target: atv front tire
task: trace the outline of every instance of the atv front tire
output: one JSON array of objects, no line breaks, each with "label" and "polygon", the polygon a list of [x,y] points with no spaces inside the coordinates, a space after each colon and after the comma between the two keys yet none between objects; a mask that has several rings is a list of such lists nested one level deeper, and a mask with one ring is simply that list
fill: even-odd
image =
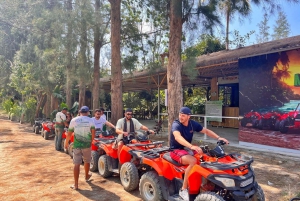
[{"label": "atv front tire", "polygon": [[210,200],[217,201],[224,201],[224,199],[222,197],[215,193],[208,191],[206,192],[200,193],[196,198],[194,201],[206,201]]},{"label": "atv front tire", "polygon": [[121,167],[120,172],[120,177],[121,183],[126,191],[131,191],[135,190],[138,186],[139,182],[139,178],[138,171],[136,167],[133,163],[129,162],[125,162]]},{"label": "atv front tire", "polygon": [[90,171],[95,172],[98,170],[98,166],[99,154],[97,151],[92,151],[91,154],[92,159],[91,160],[90,167]]},{"label": "atv front tire", "polygon": [[141,180],[140,178],[139,188],[140,194],[142,198],[142,200],[149,201],[164,201],[165,199],[163,198],[162,191],[159,181],[159,178],[156,172],[154,171],[149,171],[142,175]]},{"label": "atv front tire", "polygon": [[260,185],[257,184],[257,190],[255,194],[254,193],[253,197],[251,201],[265,201],[265,196],[263,191]]},{"label": "atv front tire", "polygon": [[98,161],[98,171],[100,175],[104,178],[105,178],[109,177],[113,175],[113,172],[109,171],[108,166],[108,160],[106,155],[102,155],[102,157],[101,155]]}]

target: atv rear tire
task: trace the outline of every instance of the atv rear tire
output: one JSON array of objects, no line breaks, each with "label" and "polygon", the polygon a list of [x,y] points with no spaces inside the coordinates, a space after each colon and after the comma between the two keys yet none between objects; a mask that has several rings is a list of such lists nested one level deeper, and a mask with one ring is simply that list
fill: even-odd
[{"label": "atv rear tire", "polygon": [[69,144],[68,149],[68,153],[72,159],[73,157],[73,142]]},{"label": "atv rear tire", "polygon": [[241,121],[241,125],[242,127],[246,127],[247,123],[247,119],[245,118],[244,117]]},{"label": "atv rear tire", "polygon": [[106,155],[102,155],[102,157],[101,155],[98,161],[98,171],[100,175],[104,178],[107,178],[112,176],[113,174],[113,172],[109,171],[108,166],[108,160]]},{"label": "atv rear tire", "polygon": [[210,200],[217,201],[224,201],[224,199],[219,195],[213,192],[208,191],[206,192],[200,193],[196,198],[194,201],[206,201]]},{"label": "atv rear tire", "polygon": [[280,124],[280,120],[276,120],[274,127],[274,131],[279,131]]},{"label": "atv rear tire", "polygon": [[35,134],[40,134],[39,127],[40,126],[35,126]]},{"label": "atv rear tire", "polygon": [[289,129],[287,126],[288,126],[288,122],[285,118],[285,120],[282,120],[279,125],[279,129],[281,133],[287,133]]},{"label": "atv rear tire", "polygon": [[44,139],[46,140],[50,139],[49,138],[50,133],[49,132],[45,130],[44,133]]},{"label": "atv rear tire", "polygon": [[261,130],[263,129],[264,122],[263,119],[260,119],[258,123],[258,124],[257,128]]},{"label": "atv rear tire", "polygon": [[131,191],[135,190],[138,186],[139,182],[139,176],[138,171],[136,167],[133,163],[129,162],[125,162],[121,167],[120,172],[120,177],[121,183],[126,191]]},{"label": "atv rear tire", "polygon": [[92,156],[90,166],[90,171],[95,172],[98,170],[98,166],[99,154],[97,151],[92,151],[91,154],[91,158]]},{"label": "atv rear tire", "polygon": [[162,191],[159,181],[159,178],[156,172],[155,171],[151,171],[149,172],[145,172],[147,173],[143,174],[140,180],[139,187],[140,194],[142,198],[142,200],[149,201],[164,201],[165,199],[163,198]]},{"label": "atv rear tire", "polygon": [[263,191],[260,185],[257,184],[257,191],[253,196],[252,200],[250,201],[265,201],[265,196]]}]

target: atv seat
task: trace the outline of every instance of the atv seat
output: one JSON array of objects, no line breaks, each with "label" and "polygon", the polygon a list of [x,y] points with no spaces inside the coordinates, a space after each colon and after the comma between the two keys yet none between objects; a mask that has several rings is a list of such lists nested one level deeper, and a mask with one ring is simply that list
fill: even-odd
[{"label": "atv seat", "polygon": [[171,158],[170,153],[169,151],[168,153],[164,154],[163,157],[164,159],[177,166],[183,166],[183,165],[177,162]]}]

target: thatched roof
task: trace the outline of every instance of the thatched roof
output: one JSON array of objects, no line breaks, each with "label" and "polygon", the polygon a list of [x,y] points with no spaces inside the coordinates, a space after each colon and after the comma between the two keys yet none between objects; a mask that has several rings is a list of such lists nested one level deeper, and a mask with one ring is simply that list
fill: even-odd
[{"label": "thatched roof", "polygon": [[[296,36],[287,38],[249,46],[245,47],[238,48],[233,50],[225,50],[205,55],[198,57],[196,62],[195,73],[197,73],[197,76],[195,80],[190,80],[190,78],[182,73],[182,85],[185,86],[195,85],[198,86],[209,86],[211,78],[216,77],[222,77],[234,75],[238,75],[238,61],[240,58],[249,57],[283,51],[300,48],[300,36]],[[166,71],[167,71],[166,66],[153,72],[149,71],[145,71],[135,72],[129,75],[123,75],[123,91],[134,91],[156,89],[159,87],[163,89],[167,88],[167,84]],[[110,77],[100,78],[100,82],[104,90],[109,91],[110,89]]]}]

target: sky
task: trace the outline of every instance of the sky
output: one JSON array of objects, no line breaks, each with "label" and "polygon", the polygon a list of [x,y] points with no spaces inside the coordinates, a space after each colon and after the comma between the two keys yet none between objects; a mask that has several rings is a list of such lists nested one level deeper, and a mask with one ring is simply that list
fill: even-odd
[{"label": "sky", "polygon": [[[230,31],[233,32],[234,30],[238,30],[241,36],[242,35],[243,36],[248,33],[252,30],[256,31],[254,32],[256,33],[252,34],[248,44],[246,45],[251,45],[256,43],[256,34],[259,32],[258,25],[263,19],[264,12],[263,12],[262,8],[256,7],[258,6],[253,6],[252,10],[253,10],[251,15],[249,19],[245,19],[243,23],[240,23],[237,17],[234,20],[230,25]],[[290,36],[293,36],[300,35],[300,27],[299,23],[300,19],[300,2],[299,4],[291,3],[286,3],[286,2],[282,0],[280,1],[285,3],[282,3],[282,9],[285,13],[290,26]],[[274,15],[270,16],[269,23],[270,28],[269,30],[271,35],[273,32],[273,28],[277,19],[277,14],[275,13]]]}]

